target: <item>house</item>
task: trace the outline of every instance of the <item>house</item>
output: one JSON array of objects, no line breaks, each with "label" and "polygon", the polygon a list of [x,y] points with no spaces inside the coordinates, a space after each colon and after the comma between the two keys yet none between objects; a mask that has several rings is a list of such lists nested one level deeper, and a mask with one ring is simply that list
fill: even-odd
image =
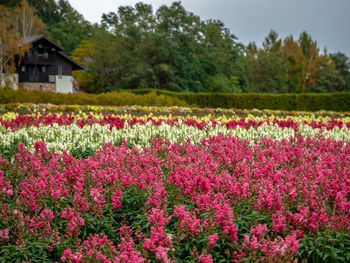
[{"label": "house", "polygon": [[63,53],[63,48],[53,41],[43,35],[35,35],[25,39],[25,44],[31,44],[31,48],[26,56],[20,61],[19,66],[15,69],[18,76],[18,88],[21,88],[31,90],[38,90],[67,93],[72,93],[75,91],[73,85],[74,79],[72,75],[72,71],[77,70],[84,70],[83,66],[79,64]]}]

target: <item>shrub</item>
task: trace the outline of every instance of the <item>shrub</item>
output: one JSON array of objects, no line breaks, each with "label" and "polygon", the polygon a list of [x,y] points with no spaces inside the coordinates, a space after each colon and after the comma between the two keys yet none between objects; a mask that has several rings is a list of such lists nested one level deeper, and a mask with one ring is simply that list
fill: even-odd
[{"label": "shrub", "polygon": [[[201,107],[212,107],[248,109],[266,109],[291,111],[295,110],[302,111],[317,111],[321,110],[342,111],[350,111],[350,92],[346,92],[318,94],[309,93],[307,94],[266,94],[252,93],[238,94],[216,93],[180,93],[160,90],[156,90],[156,95],[161,95],[161,94],[178,98],[185,101],[190,105]],[[135,94],[145,94],[155,91],[150,89],[145,89],[141,90],[131,90]]]},{"label": "shrub", "polygon": [[124,90],[106,93],[97,94],[78,93],[80,94],[65,94],[39,91],[15,90],[3,87],[0,91],[0,104],[13,103],[27,103],[25,102],[38,103],[67,104],[86,105],[107,105],[116,106],[129,105],[152,106],[197,106],[203,108],[216,108],[263,109],[290,111],[296,110],[301,111],[317,111],[321,110],[336,111],[350,111],[350,92],[346,92],[317,94],[310,93],[306,94],[260,94],[256,93],[242,94],[214,93],[184,93],[151,89],[146,89]]},{"label": "shrub", "polygon": [[98,94],[89,94],[85,93],[73,94],[67,94],[48,92],[23,90],[25,89],[16,90],[5,88],[0,88],[0,104],[17,103],[49,103],[56,104],[79,105],[111,105],[116,106],[129,105],[152,106],[188,106],[187,103],[174,96],[170,96],[159,94],[159,95],[155,92],[147,92],[143,94],[136,94],[129,92],[114,92]]}]

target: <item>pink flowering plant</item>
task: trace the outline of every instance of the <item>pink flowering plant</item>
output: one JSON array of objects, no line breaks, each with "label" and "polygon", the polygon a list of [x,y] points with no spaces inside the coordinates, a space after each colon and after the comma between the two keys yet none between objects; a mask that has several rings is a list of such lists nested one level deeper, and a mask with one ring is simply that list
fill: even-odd
[{"label": "pink flowering plant", "polygon": [[[165,142],[159,138],[152,141],[151,147],[136,148],[123,141],[118,146],[107,142],[102,149],[85,156],[74,156],[66,151],[55,153],[48,152],[46,143],[41,141],[35,143],[33,152],[29,151],[23,144],[19,144],[15,154],[11,156],[5,154],[0,160],[0,257],[2,261],[41,262],[45,261],[60,262],[246,262],[295,262],[305,260],[312,261],[349,262],[350,255],[350,144],[330,139],[303,137],[299,135],[280,141],[264,138],[255,143],[230,136],[217,135],[203,140],[197,145],[188,140],[181,143]],[[59,121],[68,126],[74,119],[43,119],[28,120],[26,124],[13,122],[7,125],[36,125],[30,123]],[[78,121],[83,126],[99,122],[122,126],[122,121],[105,118],[102,122],[91,118]],[[188,125],[195,125],[200,129],[207,124],[188,120]],[[136,118],[128,124],[138,122]],[[247,125],[231,123],[226,125]],[[251,122],[251,126],[260,124]]]}]

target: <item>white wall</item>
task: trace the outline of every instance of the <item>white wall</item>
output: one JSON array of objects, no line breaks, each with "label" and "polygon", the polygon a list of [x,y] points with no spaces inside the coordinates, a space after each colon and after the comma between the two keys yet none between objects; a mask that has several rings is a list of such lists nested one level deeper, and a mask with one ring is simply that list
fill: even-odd
[{"label": "white wall", "polygon": [[56,84],[56,90],[57,92],[66,93],[73,93],[73,77],[71,76],[57,76],[56,74],[55,78]]},{"label": "white wall", "polygon": [[10,74],[0,73],[0,87],[5,87],[6,85],[7,84],[14,89],[18,89],[18,75],[17,73],[9,75]]}]

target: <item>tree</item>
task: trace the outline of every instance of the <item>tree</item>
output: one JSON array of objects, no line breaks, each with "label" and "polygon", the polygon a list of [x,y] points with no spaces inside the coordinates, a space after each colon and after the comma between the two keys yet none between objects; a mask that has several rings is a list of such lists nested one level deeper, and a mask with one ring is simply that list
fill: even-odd
[{"label": "tree", "polygon": [[308,90],[310,92],[334,92],[341,91],[345,84],[344,80],[339,73],[335,68],[336,67],[330,67],[327,65],[324,66],[328,67],[324,70],[321,70],[317,72],[317,76],[315,85],[310,86]]},{"label": "tree", "polygon": [[[59,23],[60,19],[58,12],[58,8],[57,4],[55,0],[28,0],[28,4],[33,7],[34,7],[39,18],[47,25],[52,24]],[[16,6],[20,6],[22,2],[22,0],[0,0],[0,5],[4,5],[9,8],[12,9],[16,7]]]},{"label": "tree", "polygon": [[311,88],[309,87],[315,87],[319,70],[321,65],[326,66],[328,66],[323,62],[328,58],[320,56],[318,47],[317,42],[312,39],[311,36],[304,31],[300,34],[298,42],[303,53],[305,57],[305,76],[304,85],[307,91]]},{"label": "tree", "polygon": [[[79,45],[82,40],[89,40],[97,29],[97,25],[93,26],[89,22],[85,20],[83,16],[73,8],[67,0],[59,0],[58,2],[51,5],[50,8],[44,9],[40,7],[41,13],[44,14],[52,14],[54,19],[45,16],[45,18],[48,22],[47,23],[47,32],[49,36],[63,46],[66,54],[70,55]],[[45,0],[50,3],[50,0]]]},{"label": "tree", "polygon": [[350,91],[350,59],[344,53],[338,52],[337,53],[331,54],[330,53],[330,58],[331,58],[335,65],[335,69],[337,70],[344,81],[344,85],[337,88],[338,91]]},{"label": "tree", "polygon": [[117,58],[116,54],[117,50],[113,40],[111,35],[103,31],[97,32],[94,37],[94,41],[82,41],[80,46],[72,54],[73,59],[85,66],[85,71],[73,73],[77,79],[83,90],[94,93],[110,91],[112,86],[117,85],[114,75],[117,71],[115,59]]},{"label": "tree", "polygon": [[288,92],[288,78],[287,71],[288,65],[285,60],[276,53],[272,52],[273,53],[264,53],[260,54],[256,62],[254,70],[253,89],[254,92],[273,93],[284,93]]},{"label": "tree", "polygon": [[22,0],[0,0],[0,5],[1,5],[8,8],[11,7],[9,8],[13,8],[17,5],[21,3],[19,2]]},{"label": "tree", "polygon": [[305,31],[303,31],[299,36],[298,42],[303,53],[306,58],[311,59],[312,59],[312,57],[319,53],[319,50],[317,46],[317,42],[313,40],[311,36]]},{"label": "tree", "polygon": [[305,57],[302,50],[297,42],[293,39],[292,35],[284,39],[281,49],[282,56],[287,63],[288,64],[287,69],[287,79],[288,93],[303,92],[306,90],[305,83]]},{"label": "tree", "polygon": [[[22,59],[30,49],[30,45],[26,44],[25,38],[42,32],[44,30],[44,26],[42,22],[35,14],[35,9],[29,5],[25,0],[22,0],[21,5],[10,8],[4,5],[0,5],[0,73],[6,73],[5,80],[10,81],[14,78],[8,77],[14,73],[16,68]],[[10,87],[13,83],[4,83]],[[4,78],[4,75],[0,76]]]},{"label": "tree", "polygon": [[278,34],[276,31],[272,30],[271,30],[268,35],[264,40],[263,43],[263,47],[265,51],[270,52],[279,52],[282,45],[282,40],[280,39],[278,39]]},{"label": "tree", "polygon": [[204,44],[208,49],[209,53],[213,55],[219,67],[220,72],[222,72],[229,78],[235,74],[235,66],[233,62],[237,59],[241,51],[241,46],[236,43],[236,36],[231,33],[229,29],[224,26],[223,22],[219,21],[210,20],[205,23],[204,29]]},{"label": "tree", "polygon": [[[23,0],[21,8],[21,11],[24,17],[19,18],[16,14],[18,14],[19,9],[11,10],[1,4],[0,7],[0,73],[5,73],[10,74],[15,73],[16,65],[20,60],[28,51],[30,47],[27,45],[25,43],[24,37],[29,35],[22,35],[25,34],[31,34],[40,30],[37,26],[42,24],[36,22],[34,14],[27,4]],[[32,14],[28,18],[27,14]]]},{"label": "tree", "polygon": [[320,53],[318,46],[316,41],[312,40],[311,36],[306,33],[307,32],[302,32],[300,36],[298,41],[306,60],[305,71],[305,83],[306,91],[313,92],[329,92],[342,91],[345,84],[345,80],[342,77],[339,71],[336,69],[336,65],[329,55],[327,53],[326,48],[323,54]]},{"label": "tree", "polygon": [[288,92],[288,64],[282,54],[282,40],[278,38],[278,35],[275,31],[271,30],[263,43],[263,48],[259,49],[255,43],[250,43],[247,47],[245,51],[247,61],[246,63],[246,76],[250,76],[247,80],[247,88],[248,92],[278,93],[284,93]]},{"label": "tree", "polygon": [[[92,26],[89,22],[85,20],[83,16],[73,8],[67,0],[28,0],[29,7],[36,10],[36,13],[41,20],[45,23],[46,27],[45,34],[63,46],[66,54],[71,54],[72,51],[79,46],[81,40],[88,40],[92,35],[94,30],[96,30],[96,26]],[[3,2],[8,7],[12,9],[21,5],[22,0],[0,1],[0,3]],[[27,19],[22,19],[25,23],[23,24],[28,26]],[[17,13],[22,17],[21,12]],[[26,17],[29,17],[29,12]]]},{"label": "tree", "polygon": [[85,67],[85,71],[75,71],[72,73],[73,75],[77,80],[80,86],[81,90],[88,91],[90,86],[90,90],[95,81],[96,75],[95,73],[90,73],[87,67],[94,57],[95,54],[94,43],[93,41],[92,41],[85,40],[81,41],[80,46],[73,51],[72,55],[71,55],[74,60]]},{"label": "tree", "polygon": [[110,65],[114,65],[113,83],[112,88],[117,89],[131,89],[144,87],[180,91],[188,91],[197,92],[213,90],[218,91],[235,92],[241,90],[237,87],[237,80],[235,76],[234,61],[238,58],[239,49],[235,41],[235,36],[219,21],[203,21],[197,16],[190,12],[186,11],[180,2],[175,2],[169,6],[163,5],[154,14],[151,5],[139,3],[134,6],[121,6],[116,13],[112,12],[103,15],[101,30],[111,33],[112,37],[106,37],[106,41],[112,41],[111,49],[117,50]]},{"label": "tree", "polygon": [[42,21],[36,16],[34,7],[28,5],[28,3],[26,0],[22,0],[21,4],[15,7],[13,14],[15,22],[16,34],[20,35],[24,38],[41,33],[44,31],[44,25]]},{"label": "tree", "polygon": [[16,34],[16,30],[14,22],[9,11],[6,7],[0,5],[0,73],[13,73],[15,68],[15,58],[16,54],[20,51],[20,45],[23,45],[23,40]]}]

